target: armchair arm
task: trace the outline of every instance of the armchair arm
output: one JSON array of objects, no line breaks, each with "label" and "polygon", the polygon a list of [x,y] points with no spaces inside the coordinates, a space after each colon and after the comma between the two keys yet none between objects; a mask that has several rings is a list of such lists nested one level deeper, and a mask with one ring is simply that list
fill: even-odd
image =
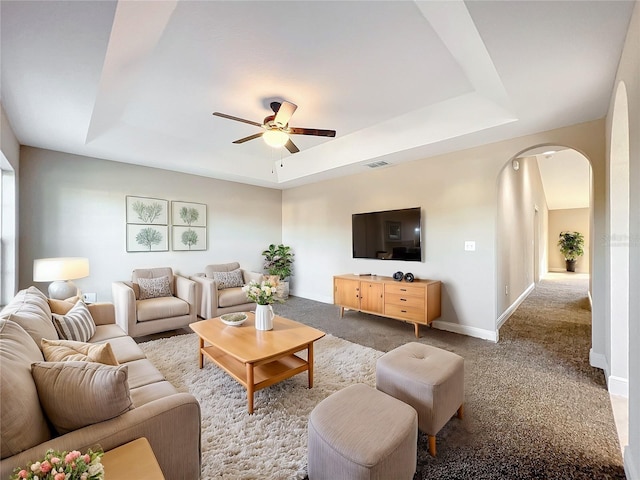
[{"label": "armchair arm", "polygon": [[197,311],[196,294],[196,283],[192,280],[186,277],[174,273],[175,287],[175,296],[185,301],[189,304],[189,314],[195,316]]},{"label": "armchair arm", "polygon": [[135,331],[135,325],[137,321],[136,310],[136,301],[134,291],[132,287],[121,281],[112,282],[112,294],[115,311],[115,320],[117,325],[118,325],[129,335]]},{"label": "armchair arm", "polygon": [[247,284],[253,281],[260,283],[262,282],[264,276],[263,274],[258,272],[254,272],[242,269],[243,281],[244,279],[245,284]]},{"label": "armchair arm", "polygon": [[191,278],[196,284],[198,292],[198,315],[205,319],[212,318],[214,317],[218,307],[218,283],[211,278],[196,275],[191,277]]}]

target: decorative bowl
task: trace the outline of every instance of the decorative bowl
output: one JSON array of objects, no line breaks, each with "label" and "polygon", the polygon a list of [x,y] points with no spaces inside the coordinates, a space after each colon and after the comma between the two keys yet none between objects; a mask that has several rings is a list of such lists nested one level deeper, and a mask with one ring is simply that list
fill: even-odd
[{"label": "decorative bowl", "polygon": [[248,318],[246,313],[229,313],[223,314],[220,318],[223,323],[227,325],[234,326],[238,326],[243,324]]}]

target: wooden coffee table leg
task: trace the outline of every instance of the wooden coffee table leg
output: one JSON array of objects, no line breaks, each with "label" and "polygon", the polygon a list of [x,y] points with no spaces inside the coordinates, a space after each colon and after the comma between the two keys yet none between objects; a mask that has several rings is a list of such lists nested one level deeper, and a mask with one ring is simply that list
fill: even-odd
[{"label": "wooden coffee table leg", "polygon": [[308,344],[308,384],[309,388],[313,388],[313,367],[314,363],[313,354],[313,342],[312,342]]},{"label": "wooden coffee table leg", "polygon": [[203,363],[204,353],[203,355],[202,350],[204,347],[204,341],[202,337],[199,337],[199,347],[198,351],[199,363],[199,368],[202,369],[203,367]]},{"label": "wooden coffee table leg", "polygon": [[252,414],[254,409],[254,377],[253,364],[247,362],[246,366],[247,388],[248,414]]}]

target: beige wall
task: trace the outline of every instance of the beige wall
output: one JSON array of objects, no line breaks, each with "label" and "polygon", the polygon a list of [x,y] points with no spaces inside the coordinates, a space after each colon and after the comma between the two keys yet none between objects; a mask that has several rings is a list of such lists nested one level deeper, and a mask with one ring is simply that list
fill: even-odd
[{"label": "beige wall", "polygon": [[585,240],[585,244],[584,248],[585,254],[577,259],[576,264],[576,273],[589,273],[589,258],[588,254],[590,246],[590,213],[589,208],[578,208],[576,209],[558,209],[549,211],[549,228],[548,247],[549,251],[548,262],[548,271],[566,271],[566,265],[564,257],[561,253],[557,244],[559,238],[559,234],[564,231],[576,231],[582,233]]},{"label": "beige wall", "polygon": [[[443,281],[443,314],[434,326],[484,338],[496,339],[496,322],[499,315],[496,270],[498,260],[497,237],[498,175],[513,156],[532,147],[549,144],[573,147],[587,155],[596,166],[596,174],[604,168],[604,122],[596,121],[467,150],[370,171],[357,175],[290,189],[283,192],[283,241],[293,246],[296,252],[296,274],[292,281],[293,294],[326,302],[332,302],[332,275],[344,273],[366,272],[389,275],[398,270],[412,272],[419,278],[433,278]],[[361,212],[399,208],[419,205],[423,212],[424,262],[410,262],[351,259],[351,214]],[[602,203],[604,198],[604,183],[595,185],[595,203]],[[476,242],[476,252],[464,251],[464,243],[468,239]],[[594,300],[594,306],[600,301],[601,291]],[[602,228],[602,221],[596,223],[596,229]],[[595,214],[601,215],[602,207]]]},{"label": "beige wall", "polygon": [[[497,206],[498,210],[497,243],[497,291],[498,315],[504,314],[511,306],[517,306],[516,301],[538,280],[534,277],[546,258],[547,205],[538,163],[535,157],[527,157],[518,159],[519,166],[518,170],[512,169],[513,162],[508,162],[500,173],[498,181],[498,197]],[[538,269],[533,263],[538,260]]]},{"label": "beige wall", "polygon": [[[23,147],[21,154],[21,172],[20,289],[32,284],[32,268],[34,257],[81,256],[90,258],[91,276],[74,282],[85,292],[97,292],[99,301],[109,301],[111,297],[111,283],[115,280],[129,279],[134,268],[169,266],[179,273],[189,275],[203,271],[207,264],[237,261],[245,268],[262,271],[262,251],[271,243],[279,243],[281,239],[281,191],[185,174],[32,148]],[[207,204],[208,222],[208,251],[178,252],[127,253],[125,247],[125,195],[143,196]],[[37,284],[45,291],[48,284]]]},{"label": "beige wall", "polygon": [[[621,341],[628,346],[629,426],[629,444],[624,453],[625,470],[629,479],[640,479],[640,403],[640,314],[640,240],[640,134],[640,59],[640,2],[635,2],[634,12],[631,20],[611,97],[611,101],[607,117],[607,151],[611,150],[611,134],[613,118],[615,113],[614,109],[615,93],[623,82],[627,95],[628,122],[629,134],[629,234],[628,251],[629,264],[628,283],[629,288],[628,329],[627,335],[615,335],[609,339],[613,350],[619,349],[618,345]],[[604,360],[605,366],[612,361],[608,355]],[[606,330],[611,332],[611,323],[605,323]],[[609,239],[611,232],[605,231],[604,239]],[[612,286],[608,283],[603,287],[607,289]],[[612,163],[608,157],[606,167]],[[608,249],[604,255],[611,254]]]}]

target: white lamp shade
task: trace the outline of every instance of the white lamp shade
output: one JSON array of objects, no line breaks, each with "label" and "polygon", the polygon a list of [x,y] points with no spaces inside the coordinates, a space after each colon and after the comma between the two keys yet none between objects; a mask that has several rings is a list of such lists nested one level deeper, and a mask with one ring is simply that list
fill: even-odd
[{"label": "white lamp shade", "polygon": [[271,129],[264,132],[262,136],[266,144],[272,147],[277,148],[284,146],[289,140],[288,134],[280,130],[276,129]]},{"label": "white lamp shade", "polygon": [[89,263],[88,258],[78,257],[62,257],[58,258],[47,258],[34,260],[33,275],[33,282],[39,282],[69,280],[83,278],[89,276]]}]

